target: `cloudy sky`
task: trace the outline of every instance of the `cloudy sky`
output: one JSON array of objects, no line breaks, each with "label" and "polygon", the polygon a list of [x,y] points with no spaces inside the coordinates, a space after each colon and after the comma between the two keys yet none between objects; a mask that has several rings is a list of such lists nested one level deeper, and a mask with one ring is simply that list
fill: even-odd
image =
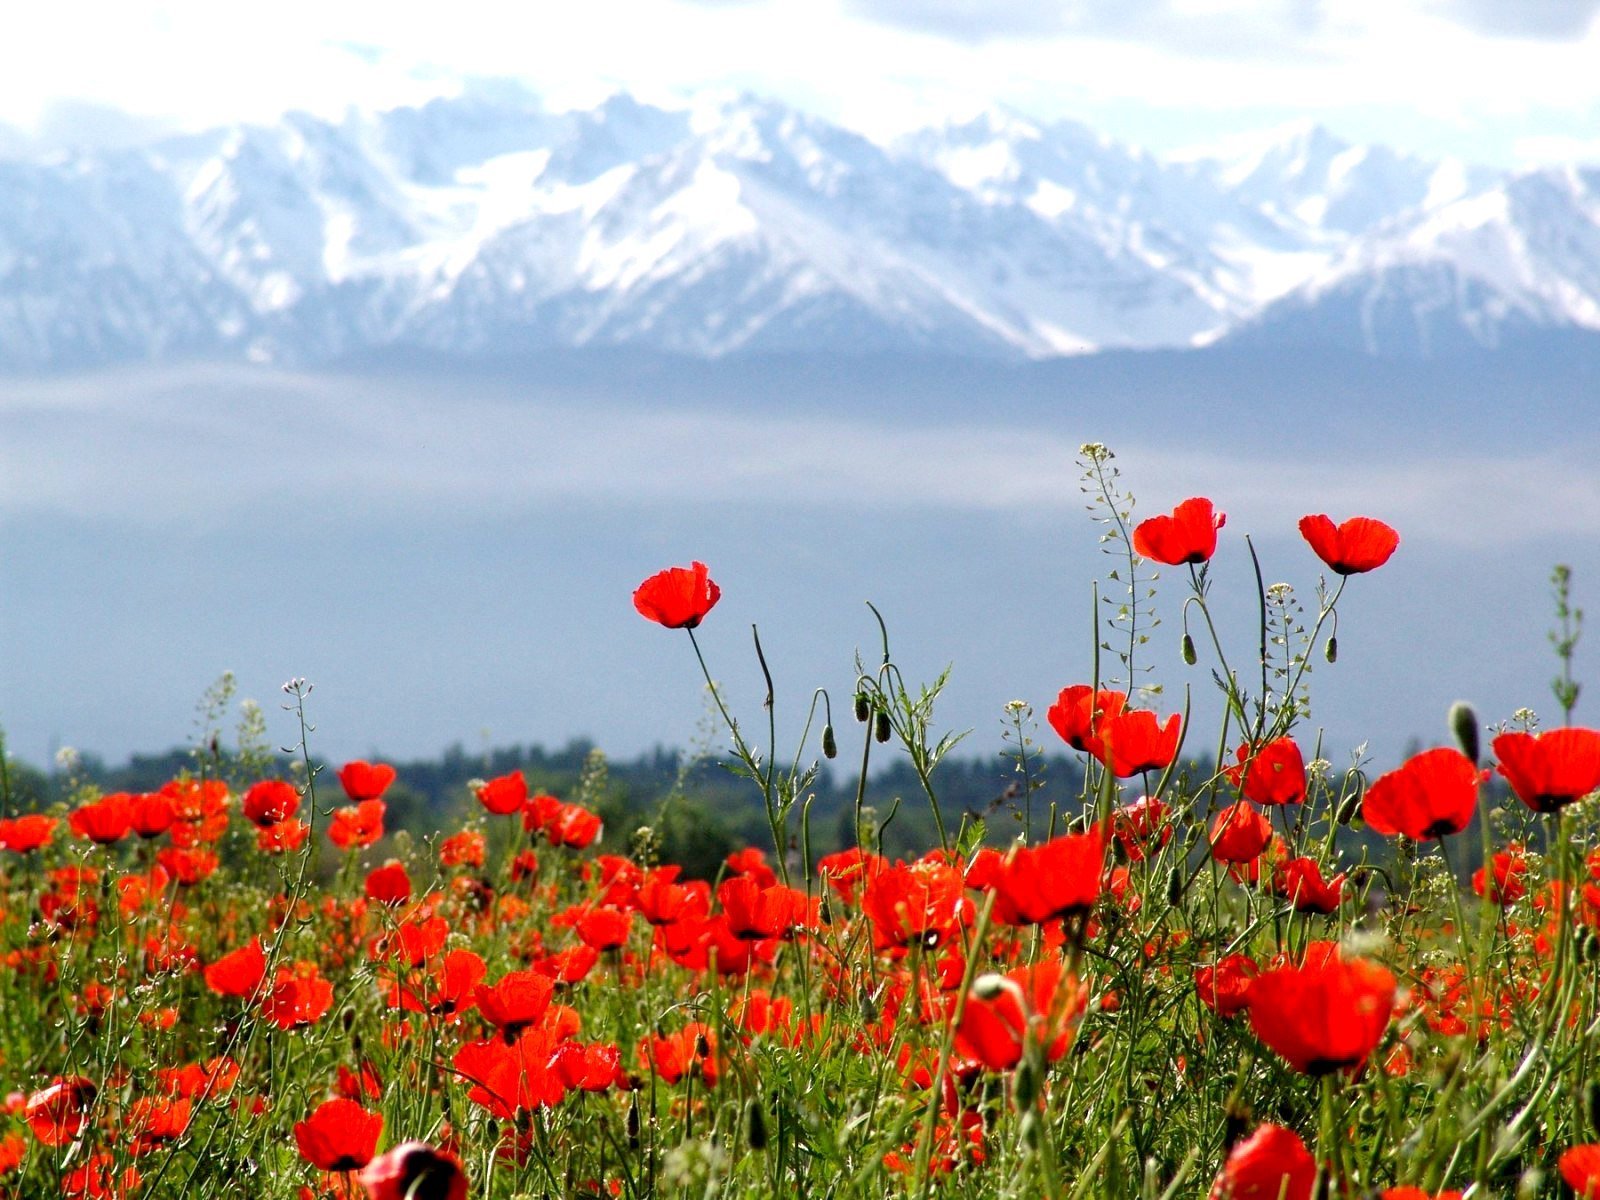
[{"label": "cloudy sky", "polygon": [[387,107],[454,91],[473,77],[519,77],[558,105],[588,102],[620,86],[662,101],[702,86],[748,88],[772,94],[871,133],[882,134],[1000,102],[1040,118],[1074,117],[1156,150],[1174,150],[1313,115],[1344,136],[1505,164],[1600,159],[1600,0],[916,0],[592,0],[512,6],[493,0],[453,0],[446,25],[438,11],[365,0],[216,3],[212,0],[104,2],[13,6],[0,21],[0,118],[8,142],[125,141],[153,128],[202,126],[232,119],[269,119],[289,107],[335,116],[351,105]]}]

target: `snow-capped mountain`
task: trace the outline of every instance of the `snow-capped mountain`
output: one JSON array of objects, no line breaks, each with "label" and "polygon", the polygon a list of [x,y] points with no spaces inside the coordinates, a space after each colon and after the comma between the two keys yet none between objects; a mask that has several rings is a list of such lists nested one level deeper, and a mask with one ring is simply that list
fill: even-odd
[{"label": "snow-capped mountain", "polygon": [[1067,122],[1043,125],[1003,111],[918,133],[886,146],[779,104],[750,97],[705,97],[674,111],[618,95],[593,109],[555,113],[516,88],[482,88],[415,108],[353,114],[338,124],[295,113],[270,126],[236,126],[110,152],[0,159],[0,366],[31,368],[143,358],[220,355],[307,362],[400,347],[471,355],[550,347],[631,346],[698,356],[769,350],[935,349],[941,352],[1040,357],[1110,348],[1183,347],[1227,338],[1348,343],[1376,352],[1422,353],[1463,338],[1488,346],[1518,328],[1600,328],[1600,189],[1595,172],[1552,171],[1513,176],[1343,143],[1320,128],[1298,128],[1216,152],[1159,158]]}]

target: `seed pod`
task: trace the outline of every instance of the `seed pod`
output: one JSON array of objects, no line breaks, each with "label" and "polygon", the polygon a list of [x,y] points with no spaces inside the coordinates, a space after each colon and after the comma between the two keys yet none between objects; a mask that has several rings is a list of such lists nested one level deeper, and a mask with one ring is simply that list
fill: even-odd
[{"label": "seed pod", "polygon": [[858,723],[865,723],[870,719],[871,709],[867,696],[863,693],[857,692],[854,698],[854,717]]},{"label": "seed pod", "polygon": [[821,740],[821,748],[823,756],[830,760],[836,758],[838,751],[834,730],[831,724],[824,724]]},{"label": "seed pod", "polygon": [[1327,641],[1325,648],[1325,658],[1327,662],[1331,664],[1337,662],[1338,652],[1337,636],[1330,636]]},{"label": "seed pod", "polygon": [[892,733],[892,726],[888,713],[880,710],[875,714],[873,732],[874,739],[880,743],[886,743],[890,740]]},{"label": "seed pod", "polygon": [[1195,665],[1197,661],[1197,654],[1194,642],[1190,634],[1186,632],[1182,635],[1181,648],[1182,660],[1188,665]]},{"label": "seed pod", "polygon": [[768,1145],[768,1131],[762,1105],[758,1099],[752,1098],[746,1107],[746,1125],[748,1144],[753,1151],[763,1151]]},{"label": "seed pod", "polygon": [[1480,761],[1480,748],[1479,729],[1476,714],[1472,707],[1464,701],[1457,701],[1450,707],[1447,720],[1450,728],[1463,753],[1476,764]]}]

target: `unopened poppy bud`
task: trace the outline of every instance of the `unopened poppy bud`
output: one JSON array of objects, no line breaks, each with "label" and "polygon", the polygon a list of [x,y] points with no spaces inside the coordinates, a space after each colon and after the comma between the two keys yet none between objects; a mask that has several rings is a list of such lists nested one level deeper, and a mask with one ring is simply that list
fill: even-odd
[{"label": "unopened poppy bud", "polygon": [[825,724],[822,732],[821,747],[823,756],[828,759],[834,759],[838,752],[834,730],[831,724]]},{"label": "unopened poppy bud", "polygon": [[1223,1146],[1225,1150],[1230,1149],[1244,1137],[1245,1133],[1250,1127],[1253,1117],[1251,1108],[1236,1100],[1229,1100],[1224,1116]]},{"label": "unopened poppy bud", "polygon": [[1181,648],[1182,660],[1188,665],[1195,665],[1197,661],[1197,654],[1194,642],[1190,634],[1186,632],[1182,635]]},{"label": "unopened poppy bud", "polygon": [[1025,1057],[1018,1062],[1015,1070],[1013,1084],[1013,1097],[1017,1109],[1025,1114],[1032,1115],[1038,1097],[1039,1083],[1038,1072],[1031,1058]]},{"label": "unopened poppy bud", "polygon": [[880,743],[886,743],[891,739],[892,727],[888,713],[883,711],[878,711],[875,715],[873,734],[875,740]]},{"label": "unopened poppy bud", "polygon": [[1587,1083],[1585,1097],[1587,1115],[1592,1132],[1596,1137],[1600,1137],[1600,1080],[1592,1080]]},{"label": "unopened poppy bud", "polygon": [[1336,816],[1337,823],[1342,826],[1349,826],[1354,820],[1361,810],[1362,792],[1358,789],[1351,793],[1339,810]]},{"label": "unopened poppy bud", "polygon": [[1337,635],[1329,637],[1325,646],[1325,658],[1327,662],[1331,664],[1337,662],[1338,651]]},{"label": "unopened poppy bud", "polygon": [[640,1150],[640,1118],[638,1104],[637,1093],[633,1093],[626,1121],[626,1132],[629,1148],[635,1151]]},{"label": "unopened poppy bud", "polygon": [[1169,873],[1167,883],[1167,900],[1170,907],[1177,907],[1181,902],[1184,891],[1184,882],[1182,868],[1174,866]]},{"label": "unopened poppy bud", "polygon": [[747,1105],[746,1114],[746,1123],[748,1144],[752,1150],[763,1151],[768,1145],[768,1134],[763,1107],[758,1099],[752,1098]]},{"label": "unopened poppy bud", "polygon": [[1589,930],[1584,933],[1583,938],[1579,945],[1579,949],[1581,956],[1584,961],[1592,963],[1600,961],[1600,935],[1593,930]]},{"label": "unopened poppy bud", "polygon": [[1475,764],[1480,761],[1480,744],[1478,723],[1475,711],[1467,702],[1457,701],[1450,707],[1447,720],[1450,728],[1463,753]]},{"label": "unopened poppy bud", "polygon": [[1006,989],[1006,979],[1001,975],[991,972],[979,976],[972,982],[972,997],[984,1002],[991,1002],[997,999]]},{"label": "unopened poppy bud", "polygon": [[878,1020],[879,1012],[877,1004],[871,992],[864,990],[859,994],[859,1008],[863,1022],[869,1025],[873,1024]]},{"label": "unopened poppy bud", "polygon": [[1032,1150],[1038,1151],[1041,1138],[1041,1122],[1037,1110],[1030,1106],[1023,1114],[1020,1123],[1020,1130],[1024,1144]]},{"label": "unopened poppy bud", "polygon": [[869,720],[871,713],[870,705],[866,695],[858,692],[854,699],[854,715],[857,723],[864,723]]}]

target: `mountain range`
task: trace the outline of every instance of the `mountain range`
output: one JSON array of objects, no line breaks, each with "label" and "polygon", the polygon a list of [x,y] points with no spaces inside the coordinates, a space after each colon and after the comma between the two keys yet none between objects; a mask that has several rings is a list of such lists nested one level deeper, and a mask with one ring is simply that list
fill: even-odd
[{"label": "mountain range", "polygon": [[1158,157],[1072,122],[1041,123],[998,110],[882,143],[757,96],[705,96],[672,110],[619,94],[588,110],[554,111],[515,87],[481,86],[419,107],[351,114],[334,123],[296,112],[271,125],[230,126],[116,149],[0,157],[0,369],[35,371],[117,362],[200,358],[312,364],[396,351],[480,357],[574,348],[625,348],[704,358],[767,352],[916,352],[1032,359],[1116,349],[1322,346],[1411,359],[1499,346],[1528,334],[1600,332],[1600,167],[1504,171],[1347,143],[1317,125],[1299,125],[1208,151]]}]

